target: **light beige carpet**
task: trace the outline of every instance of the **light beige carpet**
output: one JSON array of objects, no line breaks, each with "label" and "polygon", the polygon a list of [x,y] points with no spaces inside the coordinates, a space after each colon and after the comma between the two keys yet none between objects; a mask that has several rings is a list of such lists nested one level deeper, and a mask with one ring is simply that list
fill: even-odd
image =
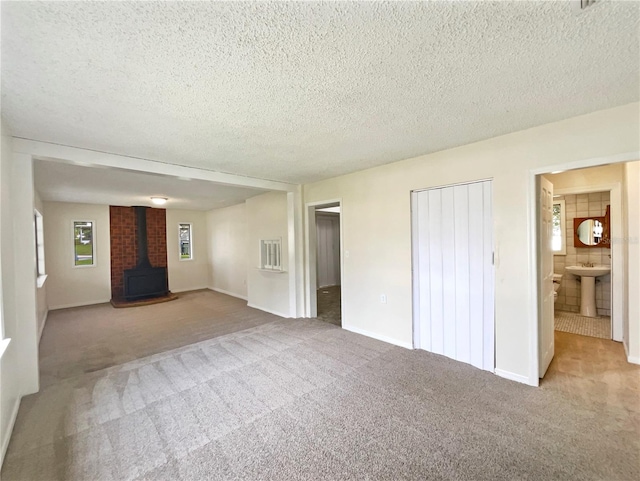
[{"label": "light beige carpet", "polygon": [[23,400],[2,473],[2,481],[29,480],[270,480],[424,479],[445,480],[637,480],[640,473],[640,421],[637,411],[588,399],[567,397],[558,392],[528,387],[428,352],[407,350],[349,332],[317,320],[280,320],[105,369],[64,379]]},{"label": "light beige carpet", "polygon": [[50,311],[40,344],[40,366],[41,388],[64,379],[118,365],[140,358],[274,321],[280,317],[246,307],[246,301],[209,290],[183,292],[178,299],[167,303],[123,309],[116,309],[108,303],[75,308]]},{"label": "light beige carpet", "polygon": [[600,317],[594,318],[582,316],[577,313],[562,311],[555,311],[554,319],[555,321],[555,330],[587,336],[596,337],[604,339],[611,339],[611,317]]}]

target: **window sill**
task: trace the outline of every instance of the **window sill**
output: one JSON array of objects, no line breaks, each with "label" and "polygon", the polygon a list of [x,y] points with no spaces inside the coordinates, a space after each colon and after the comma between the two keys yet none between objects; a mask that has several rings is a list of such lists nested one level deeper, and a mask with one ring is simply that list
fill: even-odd
[{"label": "window sill", "polygon": [[263,272],[280,273],[285,273],[288,271],[277,269],[269,269],[257,267],[256,269]]},{"label": "window sill", "polygon": [[37,279],[37,288],[41,288],[43,287],[48,276],[49,275],[43,274],[45,275],[38,276]]}]

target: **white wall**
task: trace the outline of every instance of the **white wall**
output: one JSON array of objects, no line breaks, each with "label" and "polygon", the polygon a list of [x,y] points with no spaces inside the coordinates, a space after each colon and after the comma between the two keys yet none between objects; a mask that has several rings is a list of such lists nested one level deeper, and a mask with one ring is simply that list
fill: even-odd
[{"label": "white wall", "polygon": [[[50,309],[55,309],[109,302],[111,295],[109,206],[103,205],[45,202],[44,228],[45,232],[45,253],[46,259],[48,298]],[[205,212],[184,210],[166,210],[167,238],[167,252],[169,287],[174,292],[206,288],[208,284],[208,260]],[[73,262],[72,220],[95,220],[96,237],[94,246],[96,263],[95,267],[74,267]],[[180,222],[192,223],[194,259],[189,261],[180,261],[178,254],[178,226]]]},{"label": "white wall", "polygon": [[[37,310],[38,332],[40,337],[47,317],[48,311],[47,286],[46,282],[42,286],[37,288],[36,292]],[[44,205],[40,197],[37,192],[34,192],[34,207],[42,214],[44,220]],[[45,255],[45,274],[47,269],[46,260],[46,252]]]},{"label": "white wall", "polygon": [[0,257],[2,296],[3,347],[6,347],[0,358],[0,461],[4,456],[21,397],[35,392],[39,389],[38,366],[38,333],[36,287],[36,265],[33,172],[33,163],[30,155],[13,152],[13,142],[4,124],[1,128],[2,140],[0,166],[1,197],[0,216]]},{"label": "white wall", "polygon": [[248,259],[248,233],[247,210],[246,203],[214,210],[207,212],[207,230],[209,258],[209,273],[208,280],[210,289],[245,299],[247,299],[247,275],[249,266]]},{"label": "white wall", "polygon": [[38,352],[39,339],[37,315],[36,284],[36,247],[34,205],[35,193],[33,179],[33,161],[31,155],[13,151],[11,160],[12,166],[10,198],[11,204],[13,243],[13,251],[9,254],[13,259],[13,276],[11,280],[15,296],[16,344],[19,360],[17,367],[23,395],[37,392],[39,387]]},{"label": "white wall", "polygon": [[[564,164],[640,150],[638,103],[628,105],[589,114],[468,145],[303,186],[305,203],[342,198],[344,266],[342,291],[343,324],[404,345],[412,343],[411,225],[410,190],[492,178],[494,182],[494,231],[496,263],[496,368],[501,375],[532,384],[537,383],[536,350],[533,326],[537,325],[535,289],[535,266],[529,262],[532,237],[530,213],[533,205],[532,170]],[[387,305],[379,302],[380,294],[387,294]]]},{"label": "white wall", "polygon": [[[107,302],[111,299],[110,260],[110,234],[109,207],[105,205],[83,204],[56,202],[44,202],[44,219],[45,257],[47,277],[47,297],[50,309],[56,309]],[[94,267],[75,267],[73,262],[74,246],[72,224],[74,220],[91,220],[95,222],[94,241]]]},{"label": "white wall", "polygon": [[3,336],[12,339],[4,353],[0,354],[0,466],[5,453],[22,393],[16,367],[19,361],[15,339],[17,334],[17,329],[15,311],[15,297],[13,281],[13,232],[10,194],[11,178],[11,171],[12,139],[3,122],[1,128],[0,175],[0,265],[1,272],[0,281],[1,290],[0,295],[1,306],[0,313],[4,332],[0,332],[0,342]]},{"label": "white wall", "polygon": [[624,237],[625,249],[627,256],[627,262],[625,266],[625,292],[628,302],[625,311],[625,323],[623,333],[623,340],[629,361],[640,365],[640,162],[631,162],[624,165],[624,197],[626,228]]},{"label": "white wall", "polygon": [[[172,292],[179,292],[206,288],[208,284],[208,267],[209,263],[207,241],[207,215],[205,211],[182,210],[166,210],[167,257],[169,288]],[[179,252],[179,234],[178,227],[180,223],[192,223],[192,260],[181,260]]]},{"label": "white wall", "polygon": [[[248,199],[246,205],[248,228],[248,305],[285,317],[290,317],[290,283],[288,238],[288,207],[287,194],[280,192],[272,192]],[[282,242],[282,249],[281,256],[284,273],[270,272],[258,269],[260,264],[259,247],[261,239],[274,239],[281,238]]]}]

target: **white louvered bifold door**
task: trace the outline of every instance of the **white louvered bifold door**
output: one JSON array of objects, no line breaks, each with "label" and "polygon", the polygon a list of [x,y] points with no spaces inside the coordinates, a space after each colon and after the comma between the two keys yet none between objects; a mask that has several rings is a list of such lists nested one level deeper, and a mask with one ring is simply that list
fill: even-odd
[{"label": "white louvered bifold door", "polygon": [[494,372],[494,291],[492,201],[491,180],[476,183],[414,192],[412,202],[413,215],[414,317],[414,341],[415,347],[446,356]]}]

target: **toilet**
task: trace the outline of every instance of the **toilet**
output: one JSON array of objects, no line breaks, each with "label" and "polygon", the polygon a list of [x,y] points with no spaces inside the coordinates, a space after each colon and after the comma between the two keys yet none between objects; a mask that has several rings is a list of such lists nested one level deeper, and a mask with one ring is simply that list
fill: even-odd
[{"label": "toilet", "polygon": [[561,283],[561,280],[563,276],[560,274],[555,274],[554,272],[553,277],[554,298],[554,303],[556,302],[558,295],[558,291],[560,287]]}]

